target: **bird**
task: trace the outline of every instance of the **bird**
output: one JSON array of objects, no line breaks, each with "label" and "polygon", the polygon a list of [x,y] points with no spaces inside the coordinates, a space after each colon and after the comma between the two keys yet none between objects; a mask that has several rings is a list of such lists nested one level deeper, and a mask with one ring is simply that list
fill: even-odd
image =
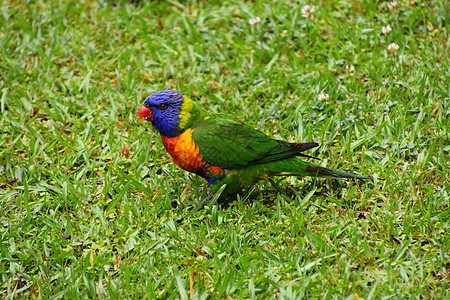
[{"label": "bird", "polygon": [[244,188],[251,186],[260,180],[268,179],[274,176],[294,176],[298,177],[307,176],[337,179],[368,179],[372,181],[372,177],[351,174],[327,168],[304,161],[299,158],[316,158],[302,152],[320,146],[315,142],[293,143],[281,140],[274,139],[246,124],[220,114],[215,114],[199,109],[191,98],[173,90],[163,90],[154,93],[147,97],[139,111],[139,120],[144,121],[149,121],[160,134],[164,146],[176,164],[184,170],[202,177],[211,185],[212,196],[220,190],[222,186],[226,185],[218,199],[219,202],[226,203]]}]

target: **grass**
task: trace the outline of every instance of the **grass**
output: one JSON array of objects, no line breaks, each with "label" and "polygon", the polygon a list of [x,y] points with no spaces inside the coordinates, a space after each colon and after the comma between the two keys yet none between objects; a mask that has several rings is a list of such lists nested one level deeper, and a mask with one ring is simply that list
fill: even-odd
[{"label": "grass", "polygon": [[[11,0],[0,3],[0,92],[0,168],[1,237],[0,290],[1,298],[115,298],[198,298],[351,298],[447,298],[450,294],[450,184],[450,119],[449,4],[444,1],[401,1],[393,11],[384,1],[316,1],[313,20],[302,17],[303,2],[181,1],[122,2],[84,1],[27,1]],[[138,122],[138,111],[146,95],[162,89],[174,89],[194,97],[203,109],[231,115],[274,137],[294,141],[318,141],[322,146],[309,154],[323,158],[320,163],[332,168],[376,177],[375,182],[351,182],[342,184],[329,180],[287,178],[258,184],[252,193],[243,195],[226,210],[212,205],[194,213],[188,207],[206,197],[206,182],[178,168],[166,153],[157,134],[147,123]],[[400,47],[395,53],[388,51],[388,45],[395,42]],[[260,16],[261,22],[250,26],[248,19]],[[382,35],[382,26],[391,25],[392,32]],[[330,95],[328,99],[318,100],[321,93]],[[173,200],[181,204],[172,208]]]}]

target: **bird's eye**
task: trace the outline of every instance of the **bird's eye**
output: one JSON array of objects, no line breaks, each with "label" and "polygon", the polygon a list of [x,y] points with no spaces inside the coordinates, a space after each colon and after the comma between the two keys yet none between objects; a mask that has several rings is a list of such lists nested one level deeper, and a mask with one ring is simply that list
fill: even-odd
[{"label": "bird's eye", "polygon": [[163,110],[167,109],[168,105],[164,103],[162,104],[158,107],[162,110]]},{"label": "bird's eye", "polygon": [[143,106],[146,108],[150,108],[151,107],[149,103],[145,102],[144,102]]}]

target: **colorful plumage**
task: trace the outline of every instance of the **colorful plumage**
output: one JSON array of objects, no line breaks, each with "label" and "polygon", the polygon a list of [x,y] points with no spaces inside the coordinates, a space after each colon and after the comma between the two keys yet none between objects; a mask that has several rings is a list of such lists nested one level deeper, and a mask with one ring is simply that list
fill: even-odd
[{"label": "colorful plumage", "polygon": [[164,145],[176,164],[185,170],[196,174],[206,179],[213,187],[213,194],[224,184],[228,185],[221,195],[223,199],[238,192],[244,187],[249,186],[261,179],[266,179],[272,176],[313,176],[338,179],[346,178],[371,179],[370,177],[355,175],[329,169],[302,161],[296,156],[309,157],[301,152],[319,146],[315,142],[301,143],[291,143],[279,140],[275,140],[245,124],[234,121],[224,116],[212,114],[199,110],[191,99],[175,91],[165,90],[148,96],[139,112],[139,119],[150,121],[160,134]]}]

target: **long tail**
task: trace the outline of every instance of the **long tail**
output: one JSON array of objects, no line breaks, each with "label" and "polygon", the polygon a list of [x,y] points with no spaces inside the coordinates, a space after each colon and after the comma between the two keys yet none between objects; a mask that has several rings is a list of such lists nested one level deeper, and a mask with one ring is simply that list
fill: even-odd
[{"label": "long tail", "polygon": [[306,168],[303,170],[308,173],[309,176],[315,176],[324,178],[339,179],[347,179],[345,178],[354,179],[367,179],[374,180],[372,179],[374,178],[365,176],[357,175],[352,174],[339,171],[330,169],[320,166],[312,164],[305,162],[301,162],[305,164],[306,164]]}]

